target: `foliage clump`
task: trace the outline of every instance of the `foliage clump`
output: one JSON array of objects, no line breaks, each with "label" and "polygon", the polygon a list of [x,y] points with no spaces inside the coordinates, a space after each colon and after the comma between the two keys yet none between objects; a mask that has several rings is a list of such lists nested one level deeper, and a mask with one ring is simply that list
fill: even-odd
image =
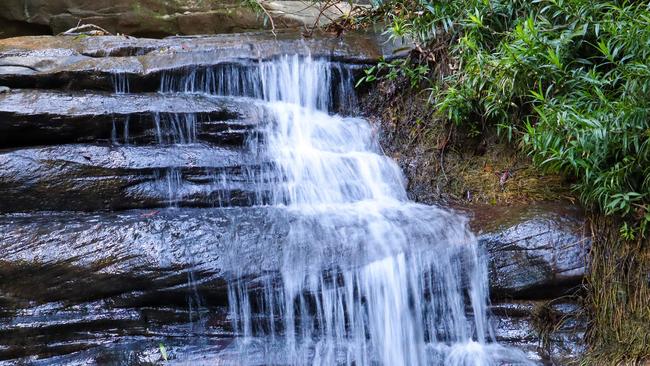
[{"label": "foliage clump", "polygon": [[[430,100],[439,115],[458,124],[476,125],[476,132],[493,125],[501,136],[527,150],[536,164],[550,172],[559,172],[573,178],[575,188],[586,205],[627,218],[627,223],[620,228],[626,238],[643,235],[650,220],[650,4],[641,1],[525,0],[393,0],[379,4],[373,16],[387,22],[391,37],[407,38],[414,42],[421,56],[414,62],[403,61],[384,62],[368,72],[363,81],[407,75],[413,86],[425,84],[432,90]],[[439,49],[442,38],[452,61],[440,60],[432,49]],[[442,61],[447,63],[443,76],[426,74]]]}]

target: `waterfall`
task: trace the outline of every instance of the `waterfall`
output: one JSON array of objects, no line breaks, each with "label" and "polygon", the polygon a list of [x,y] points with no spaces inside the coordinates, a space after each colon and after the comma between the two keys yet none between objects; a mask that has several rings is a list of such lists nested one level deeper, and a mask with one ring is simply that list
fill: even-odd
[{"label": "waterfall", "polygon": [[[255,273],[241,265],[238,252],[232,253],[232,267],[227,271],[230,312],[235,340],[220,356],[227,364],[248,365],[268,364],[317,365],[487,365],[526,362],[522,354],[495,344],[487,318],[487,266],[464,217],[439,208],[415,203],[408,200],[403,176],[397,164],[382,153],[372,126],[363,118],[355,117],[354,68],[325,60],[287,55],[258,63],[226,64],[208,68],[198,67],[162,75],[160,93],[187,93],[250,98],[251,108],[258,108],[265,122],[246,144],[250,154],[257,157],[260,169],[246,173],[259,184],[258,205],[268,205],[287,216],[289,236],[275,249],[283,255],[278,271]],[[182,118],[156,118],[156,129],[174,132],[175,139],[166,138],[162,132],[157,133],[160,143],[193,143],[194,123],[186,116]],[[182,184],[180,174],[165,175],[171,202],[176,198],[174,190]],[[270,197],[260,198],[271,185]]]}]

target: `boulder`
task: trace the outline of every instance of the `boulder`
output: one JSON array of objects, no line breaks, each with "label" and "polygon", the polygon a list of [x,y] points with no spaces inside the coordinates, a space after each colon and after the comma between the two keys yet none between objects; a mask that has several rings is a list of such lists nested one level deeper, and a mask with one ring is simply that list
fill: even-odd
[{"label": "boulder", "polygon": [[[38,32],[42,34],[57,34],[81,24],[95,24],[114,33],[121,33],[136,36],[161,37],[165,35],[227,33],[271,28],[271,23],[262,12],[238,0],[222,0],[214,1],[198,0],[192,1],[166,0],[6,0],[0,3],[0,20],[11,24],[12,28],[6,30],[8,35],[32,34]],[[351,4],[343,2],[327,9],[324,16],[319,16],[320,11],[315,5],[307,6],[302,1],[281,1],[269,2],[259,2],[271,15],[277,28],[295,28],[325,23],[330,19],[336,19],[351,10]]]},{"label": "boulder", "polygon": [[581,285],[587,266],[591,239],[584,232],[585,220],[579,208],[567,203],[540,203],[500,208],[492,207],[473,211],[473,228],[479,232],[479,241],[489,257],[490,290],[492,298],[550,299],[559,297]]},{"label": "boulder", "polygon": [[146,362],[160,361],[159,342],[167,347],[171,356],[181,347],[189,349],[198,344],[222,348],[229,343],[232,335],[227,317],[227,286],[224,280],[224,271],[231,270],[239,263],[245,266],[248,255],[257,264],[277,260],[273,252],[259,252],[257,243],[268,243],[286,236],[284,216],[270,209],[251,208],[205,209],[172,209],[156,211],[131,211],[120,213],[46,213],[30,215],[0,215],[0,363],[13,363],[25,357],[28,365],[36,358],[44,358],[46,363],[65,364],[93,361],[97,364],[132,364],[134,352]]},{"label": "boulder", "polygon": [[490,310],[491,314],[490,320],[494,328],[496,340],[502,344],[518,348],[525,352],[529,359],[549,365],[566,365],[579,362],[586,349],[584,338],[587,327],[587,319],[583,310],[577,303],[565,299],[561,301],[518,301],[497,303],[491,306]]}]

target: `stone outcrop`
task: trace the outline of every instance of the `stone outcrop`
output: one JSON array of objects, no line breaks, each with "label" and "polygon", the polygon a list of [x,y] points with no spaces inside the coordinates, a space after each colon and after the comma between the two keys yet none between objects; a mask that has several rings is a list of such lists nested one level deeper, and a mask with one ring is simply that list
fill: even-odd
[{"label": "stone outcrop", "polygon": [[264,194],[263,185],[257,184],[245,171],[255,169],[253,162],[247,161],[243,151],[236,149],[198,146],[162,148],[125,146],[117,147],[101,147],[90,145],[69,145],[63,146],[19,150],[0,154],[0,191],[3,198],[0,204],[0,212],[19,212],[39,210],[73,211],[116,210],[134,208],[149,208],[174,206],[209,207],[249,205],[259,203]]},{"label": "stone outcrop", "polygon": [[[267,33],[171,38],[159,40],[109,36],[97,36],[81,38],[62,36],[23,37],[0,40],[0,84],[11,88],[0,96],[0,150],[0,194],[4,197],[0,205],[0,212],[14,212],[40,210],[105,210],[166,207],[170,205],[185,207],[245,206],[266,201],[265,184],[255,180],[255,173],[265,161],[252,161],[250,151],[245,151],[246,140],[259,138],[259,125],[265,114],[263,107],[251,99],[207,95],[201,86],[222,88],[217,79],[225,76],[240,81],[241,97],[255,96],[261,92],[259,80],[255,77],[261,62],[289,53],[317,58],[326,57],[347,64],[333,71],[340,73],[361,70],[362,64],[373,63],[387,51],[373,35],[349,34],[344,41],[329,37],[302,38],[294,33],[281,33],[276,36]],[[176,93],[193,87],[189,94]],[[170,146],[179,143],[186,144],[175,148]],[[214,80],[202,84],[199,80]]]},{"label": "stone outcrop", "polygon": [[[250,264],[273,260],[272,252],[260,252],[257,242],[269,242],[269,232],[283,238],[281,216],[274,216],[268,209],[230,208],[218,210],[158,210],[87,214],[77,213],[48,213],[25,215],[5,215],[0,218],[0,345],[0,360],[13,360],[30,356],[48,357],[51,363],[68,363],[65,356],[74,352],[73,360],[94,359],[105,352],[113,357],[123,352],[113,346],[106,349],[98,344],[115,342],[149,347],[143,341],[155,334],[172,336],[165,344],[171,352],[177,341],[187,347],[198,334],[187,325],[192,317],[203,318],[201,335],[219,335],[219,339],[229,339],[229,323],[226,319],[227,289],[222,272],[250,257]],[[205,341],[212,342],[216,337],[207,337]],[[92,348],[91,355],[81,352]],[[98,358],[95,363],[110,362]],[[188,315],[188,308],[198,311]]]},{"label": "stone outcrop", "polygon": [[335,59],[337,70],[357,70],[383,56],[384,48],[372,35],[350,35],[348,40],[315,37],[304,40],[298,33],[272,35],[268,33],[198,37],[177,37],[159,40],[111,36],[73,37],[23,37],[0,40],[0,219],[0,363],[30,362],[36,357],[56,364],[77,363],[82,359],[100,364],[151,364],[161,359],[147,351],[153,339],[163,339],[171,357],[182,347],[188,358],[197,339],[219,351],[233,339],[227,315],[228,289],[224,279],[234,271],[262,277],[264,273],[277,274],[282,253],[279,249],[292,217],[271,207],[251,207],[255,203],[264,203],[267,185],[280,177],[258,176],[266,160],[246,143],[263,141],[261,122],[267,123],[264,107],[250,97],[259,92],[259,83],[252,77],[237,97],[223,97],[200,90],[186,90],[185,82],[212,73],[228,72],[243,78],[264,62],[287,53]]},{"label": "stone outcrop", "polygon": [[[159,37],[173,35],[182,35],[228,33],[271,28],[271,23],[260,10],[239,0],[92,0],[5,0],[0,3],[0,24],[6,25],[0,37],[34,34],[57,34],[81,24],[95,24],[111,32],[143,37]],[[320,9],[315,5],[310,5],[300,1],[265,1],[260,3],[272,17],[276,28],[294,28],[324,23],[329,19],[334,19],[350,11],[349,3],[343,2],[326,10],[324,15],[319,17]]]},{"label": "stone outcrop", "polygon": [[584,335],[586,331],[587,317],[582,308],[570,299],[561,299],[548,301],[541,300],[535,301],[526,300],[495,303],[491,308],[491,322],[494,328],[496,340],[500,343],[518,348],[524,351],[529,358],[543,364],[554,365],[569,365],[581,360],[581,356],[585,351]]},{"label": "stone outcrop", "polygon": [[496,216],[490,227],[483,228],[479,240],[491,258],[489,267],[491,292],[493,298],[545,299],[562,296],[575,290],[582,282],[586,270],[591,240],[585,235],[584,219],[577,207],[559,203],[542,203],[520,207],[510,207],[505,209],[491,208],[490,215]]},{"label": "stone outcrop", "polygon": [[[183,321],[165,310],[171,306],[186,307],[185,299],[199,293],[210,310],[213,326],[207,332],[229,327],[221,308],[227,304],[227,289],[224,278],[228,273],[244,269],[250,273],[264,274],[260,280],[277,271],[283,255],[278,249],[288,234],[288,222],[295,219],[290,212],[277,209],[246,207],[217,209],[160,209],[97,213],[41,213],[0,215],[0,250],[3,254],[2,275],[18,281],[2,282],[5,308],[42,306],[61,300],[74,305],[72,310],[48,306],[45,310],[65,319],[67,326],[77,326],[99,337],[110,337],[103,327],[125,327],[125,335],[138,334],[146,328],[166,327],[173,332],[181,332],[176,327]],[[497,269],[505,257],[500,249],[513,243],[485,239],[510,235],[522,224],[529,235],[538,233],[553,248],[555,238],[578,234],[574,230],[581,219],[579,212],[569,206],[543,205],[508,212],[490,211],[499,214],[500,224],[482,222],[482,212],[469,213],[475,230],[484,230],[480,236],[487,256],[493,295],[490,319],[498,341],[524,350],[531,359],[550,364],[563,364],[578,359],[584,349],[585,315],[572,296],[560,296],[563,292],[543,291],[546,287],[560,291],[550,279],[531,275],[526,283],[541,292],[537,297],[520,291],[517,286],[504,286],[512,277]],[[66,336],[61,324],[51,324],[45,327],[53,338]],[[43,325],[39,319],[27,317],[24,332]],[[526,223],[556,219],[556,226],[535,225],[536,233]],[[75,344],[79,347],[91,347],[94,338],[79,338]],[[525,273],[530,263],[524,261],[510,270]],[[576,242],[576,253],[586,249],[588,241]],[[6,336],[18,334],[14,326],[7,325]],[[46,345],[35,343],[33,352],[41,353]],[[549,230],[555,231],[556,236],[543,236]],[[525,257],[531,253],[522,249],[519,256]],[[84,314],[75,313],[74,309],[88,309]],[[315,221],[314,232],[320,232]],[[355,228],[346,228],[348,234]],[[95,348],[93,352],[104,352]]]},{"label": "stone outcrop", "polygon": [[466,208],[462,210],[471,217],[471,226],[477,233],[481,247],[487,256],[491,299],[491,321],[494,327],[496,339],[502,343],[512,345],[525,351],[529,358],[548,364],[562,365],[579,360],[585,349],[584,338],[588,319],[579,304],[578,297],[587,267],[591,241],[585,232],[585,220],[580,209],[572,204],[561,202],[538,203],[500,207],[493,206]]}]

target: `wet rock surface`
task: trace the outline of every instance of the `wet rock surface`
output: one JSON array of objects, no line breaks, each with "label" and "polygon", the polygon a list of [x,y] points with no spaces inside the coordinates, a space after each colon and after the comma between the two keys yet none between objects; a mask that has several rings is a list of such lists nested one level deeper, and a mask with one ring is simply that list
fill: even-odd
[{"label": "wet rock surface", "polygon": [[[325,35],[311,38],[303,38],[294,32],[280,34],[276,37],[269,33],[257,33],[241,35],[221,35],[198,37],[174,37],[162,39],[139,39],[117,36],[96,36],[79,39],[67,36],[20,37],[0,40],[0,84],[15,88],[49,88],[114,90],[115,78],[127,78],[131,83],[131,92],[159,91],[162,76],[187,73],[190,68],[205,68],[222,69],[230,67],[238,67],[245,70],[255,66],[261,60],[266,60],[286,54],[310,55],[315,58],[326,57],[333,60],[349,63],[370,64],[383,56],[390,57],[396,47],[384,44],[376,35],[354,33],[338,38]],[[29,67],[1,66],[8,65],[23,65]]]},{"label": "wet rock surface", "polygon": [[495,336],[498,342],[519,348],[524,351],[531,360],[550,365],[567,365],[581,361],[581,356],[586,350],[584,340],[587,322],[587,318],[582,308],[577,304],[566,298],[561,300],[549,301],[523,301],[495,303],[491,308],[491,322],[495,330]]},{"label": "wet rock surface", "polygon": [[[372,38],[304,40],[286,35],[272,40],[266,33],[241,36],[195,37],[147,40],[118,37],[32,37],[0,40],[0,62],[20,63],[37,69],[0,66],[0,84],[16,88],[0,95],[0,337],[0,363],[65,363],[72,362],[144,364],[162,360],[157,343],[164,342],[172,356],[176,352],[198,357],[227,347],[233,336],[225,313],[228,300],[225,276],[236,270],[263,280],[278,273],[282,255],[280,243],[287,237],[288,222],[297,219],[283,210],[249,205],[264,204],[267,184],[283,177],[259,177],[256,173],[265,162],[245,146],[254,138],[266,116],[251,99],[207,96],[204,90],[185,90],[181,82],[163,91],[164,80],[186,80],[234,67],[247,72],[261,61],[287,52],[331,57],[353,71],[387,53]],[[558,313],[578,314],[570,302],[551,302],[552,311],[540,312],[541,306],[581,284],[588,244],[581,231],[582,220],[579,211],[569,205],[550,205],[465,210],[487,255],[497,339],[526,350],[533,359],[561,364],[580,351],[581,318],[576,314],[573,329],[565,322],[544,339],[545,323],[536,321],[537,314],[547,314],[552,324]],[[349,247],[331,247],[339,259],[365,249],[365,232],[351,224],[331,222],[339,231],[319,227],[317,217],[312,224],[314,242],[340,234]],[[309,261],[309,256],[296,250],[295,259]],[[182,96],[173,91],[193,92]]]},{"label": "wet rock surface", "polygon": [[209,207],[249,205],[260,201],[263,195],[252,173],[260,167],[250,160],[244,150],[235,148],[221,148],[197,145],[154,147],[74,145],[63,145],[49,148],[23,149],[0,153],[0,193],[3,198],[0,204],[0,212],[13,212],[43,210],[81,211],[178,206]]},{"label": "wet rock surface", "polygon": [[491,318],[497,341],[523,349],[530,359],[549,365],[564,365],[579,361],[585,350],[584,336],[587,325],[587,318],[578,297],[587,268],[590,240],[584,230],[585,220],[580,208],[565,202],[543,202],[531,204],[500,207],[493,206],[483,207],[461,208],[471,219],[471,226],[477,234],[480,244],[488,259],[488,271],[492,303]]},{"label": "wet rock surface", "polygon": [[[252,101],[221,97],[148,94],[116,94],[104,92],[70,92],[35,90],[14,90],[0,95],[0,146],[12,147],[73,143],[106,142],[148,144],[173,141],[173,136],[157,136],[157,130],[172,124],[183,130],[189,125],[199,140],[222,145],[243,145],[245,138],[259,125],[262,111],[255,108]],[[182,136],[187,140],[191,136]]]},{"label": "wet rock surface", "polygon": [[590,245],[590,241],[584,230],[585,221],[579,208],[569,204],[555,203],[541,203],[522,207],[510,207],[502,209],[492,209],[491,215],[499,218],[492,222],[480,224],[481,213],[477,213],[475,227],[482,227],[479,239],[490,258],[490,285],[493,298],[517,298],[530,299],[559,297],[574,290],[581,285],[586,270]]},{"label": "wet rock surface", "polygon": [[[110,329],[120,328],[121,343],[133,341],[141,352],[153,352],[151,346],[129,337],[180,337],[169,344],[187,348],[191,342],[181,337],[193,331],[187,324],[189,317],[188,304],[197,293],[211,325],[203,329],[205,342],[215,342],[215,353],[227,344],[229,326],[224,314],[228,299],[224,277],[230,271],[243,269],[251,273],[273,275],[282,261],[281,244],[288,235],[288,222],[295,219],[290,212],[266,207],[213,209],[163,209],[97,213],[62,212],[58,213],[6,214],[0,216],[0,252],[3,258],[0,272],[4,321],[8,325],[1,342],[14,342],[20,331],[42,335],[21,351],[43,355],[47,352],[57,355],[67,354],[71,349],[46,350],[46,344],[55,340],[76,351],[87,349],[91,357],[102,357],[107,350],[97,346],[98,338],[115,336]],[[522,299],[522,293],[497,286],[490,317],[498,341],[524,350],[531,359],[548,364],[562,365],[579,358],[584,348],[582,341],[586,322],[580,308],[570,295],[556,300],[553,292],[546,292],[548,297],[538,296],[533,299]],[[474,227],[488,227],[492,235],[506,235],[513,226],[533,220],[571,213],[579,216],[579,212],[547,206],[533,210],[516,210],[504,224],[481,223],[481,212],[472,214]],[[494,268],[503,261],[500,251],[488,251],[488,267]],[[71,343],[69,327],[87,330],[93,337],[77,335]],[[9,346],[3,358],[16,357],[17,350]],[[332,235],[319,229],[314,220],[315,237]],[[500,273],[492,271],[491,279],[498,282]],[[342,230],[351,236],[354,228]],[[23,324],[18,330],[15,322]],[[49,321],[54,316],[59,322]]]},{"label": "wet rock surface", "polygon": [[237,254],[237,263],[244,263],[247,255],[253,255],[257,243],[283,237],[281,215],[273,215],[269,210],[231,208],[216,210],[171,210],[94,214],[68,213],[46,213],[34,215],[5,215],[0,218],[0,251],[2,257],[0,267],[0,359],[12,363],[24,357],[44,358],[45,363],[75,362],[89,358],[100,364],[122,359],[138,349],[153,351],[153,361],[161,360],[157,342],[164,342],[171,352],[178,343],[189,348],[198,338],[203,343],[227,344],[231,335],[225,313],[227,294],[222,271],[232,269],[233,258],[228,255]]}]

